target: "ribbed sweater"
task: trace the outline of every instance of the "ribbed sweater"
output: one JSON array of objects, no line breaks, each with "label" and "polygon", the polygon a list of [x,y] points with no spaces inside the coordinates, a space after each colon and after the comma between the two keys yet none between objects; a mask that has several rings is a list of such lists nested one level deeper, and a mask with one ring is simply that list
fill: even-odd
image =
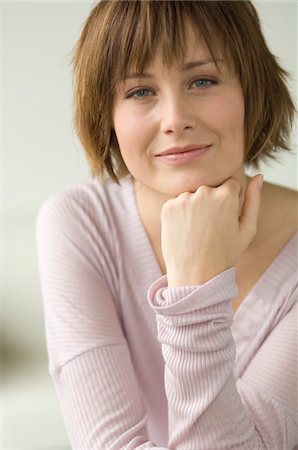
[{"label": "ribbed sweater", "polygon": [[298,232],[293,236],[247,295],[235,314],[230,304],[238,291],[233,266],[202,285],[167,288],[167,276],[162,275],[148,237],[138,214],[131,177],[127,177],[118,185],[112,182],[103,185],[94,179],[70,186],[51,196],[42,206],[37,217],[37,243],[50,373],[56,389],[72,449],[100,450],[141,449],[217,450],[222,449],[255,450],[259,449],[284,450],[298,448],[297,399],[297,303],[298,297],[297,264]]}]

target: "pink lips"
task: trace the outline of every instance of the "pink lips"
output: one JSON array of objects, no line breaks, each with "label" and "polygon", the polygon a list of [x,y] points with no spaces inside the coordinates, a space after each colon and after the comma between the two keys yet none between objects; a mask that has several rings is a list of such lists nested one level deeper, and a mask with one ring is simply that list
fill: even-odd
[{"label": "pink lips", "polygon": [[189,161],[202,155],[206,153],[212,145],[204,144],[206,145],[190,145],[183,147],[173,147],[155,155],[155,156],[161,160],[173,163],[181,163]]}]

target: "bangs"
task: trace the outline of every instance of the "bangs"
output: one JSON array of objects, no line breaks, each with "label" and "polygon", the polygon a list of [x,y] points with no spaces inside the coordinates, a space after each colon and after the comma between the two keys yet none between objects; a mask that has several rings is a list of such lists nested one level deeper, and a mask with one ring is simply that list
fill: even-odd
[{"label": "bangs", "polygon": [[[112,63],[111,69],[113,85],[124,80],[130,70],[141,73],[151,62],[159,49],[164,64],[169,67],[174,63],[183,64],[186,51],[186,39],[187,27],[191,27],[197,38],[205,42],[212,58],[215,62],[225,54],[223,39],[213,31],[221,28],[210,25],[212,18],[209,13],[207,21],[205,8],[199,4],[204,2],[198,2],[195,6],[193,2],[149,1],[143,1],[127,2],[117,2],[117,20],[110,24],[110,32],[111,40],[108,39],[107,45],[109,55],[107,63]],[[213,18],[215,22],[219,15],[215,14]]]}]

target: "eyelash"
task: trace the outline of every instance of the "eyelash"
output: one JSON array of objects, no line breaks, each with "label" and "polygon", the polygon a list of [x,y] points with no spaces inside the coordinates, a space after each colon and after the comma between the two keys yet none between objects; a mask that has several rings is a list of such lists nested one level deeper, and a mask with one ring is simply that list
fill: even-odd
[{"label": "eyelash", "polygon": [[[126,97],[127,99],[132,98],[136,100],[143,99],[148,97],[152,95],[141,96],[135,95],[141,92],[151,92],[152,94],[152,90],[144,87],[145,88],[140,88],[136,89],[131,92],[128,93]],[[199,79],[195,79],[191,84],[192,85],[197,82],[203,82],[207,81],[209,83],[208,86],[205,86],[197,87],[198,90],[201,90],[206,89],[211,86],[214,85],[218,84],[218,82],[216,80],[208,78],[197,78]]]},{"label": "eyelash", "polygon": [[213,79],[205,78],[200,78],[193,81],[195,82],[191,83],[193,84],[197,82],[208,81],[206,82],[211,83],[207,86],[201,86],[202,89],[205,89],[211,85],[213,85],[217,84],[217,81]]}]

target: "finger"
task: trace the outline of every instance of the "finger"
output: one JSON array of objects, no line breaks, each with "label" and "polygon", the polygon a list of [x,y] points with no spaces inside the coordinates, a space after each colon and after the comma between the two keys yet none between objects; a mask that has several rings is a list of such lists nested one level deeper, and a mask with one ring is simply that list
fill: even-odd
[{"label": "finger", "polygon": [[257,224],[259,212],[261,201],[261,191],[263,183],[263,175],[259,174],[250,180],[246,188],[244,196],[244,200],[242,208],[240,218],[239,216],[240,231],[255,235],[257,228]]},{"label": "finger", "polygon": [[234,193],[238,195],[240,198],[242,191],[242,187],[241,183],[239,179],[235,177],[230,177],[218,188],[221,188],[223,190],[227,189],[228,193]]}]

